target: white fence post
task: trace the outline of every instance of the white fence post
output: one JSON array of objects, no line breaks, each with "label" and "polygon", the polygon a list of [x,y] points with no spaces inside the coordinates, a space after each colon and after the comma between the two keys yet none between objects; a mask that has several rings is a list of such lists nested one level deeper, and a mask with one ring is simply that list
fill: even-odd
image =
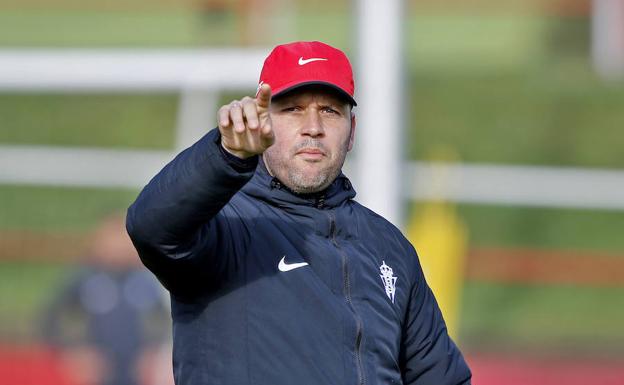
[{"label": "white fence post", "polygon": [[591,50],[594,67],[598,74],[607,80],[624,79],[624,0],[593,0],[592,7]]},{"label": "white fence post", "polygon": [[180,97],[176,132],[176,149],[180,150],[190,146],[212,128],[216,126],[216,110],[219,99],[219,96],[216,90],[212,91],[202,90],[192,88],[182,90]]}]

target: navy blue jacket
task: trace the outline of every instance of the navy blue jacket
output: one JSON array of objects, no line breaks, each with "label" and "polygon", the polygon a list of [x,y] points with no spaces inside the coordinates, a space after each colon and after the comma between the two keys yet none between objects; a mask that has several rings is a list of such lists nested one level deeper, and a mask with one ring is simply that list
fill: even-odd
[{"label": "navy blue jacket", "polygon": [[269,174],[257,157],[241,161],[221,149],[218,130],[213,130],[171,162],[146,186],[128,212],[127,228],[143,262],[171,293],[174,348],[174,375],[177,385],[357,385],[418,384],[423,385],[470,384],[471,374],[461,354],[449,337],[438,306],[425,280],[414,248],[392,224],[353,200],[355,193],[348,179],[342,174],[324,192],[308,195],[294,194]]}]

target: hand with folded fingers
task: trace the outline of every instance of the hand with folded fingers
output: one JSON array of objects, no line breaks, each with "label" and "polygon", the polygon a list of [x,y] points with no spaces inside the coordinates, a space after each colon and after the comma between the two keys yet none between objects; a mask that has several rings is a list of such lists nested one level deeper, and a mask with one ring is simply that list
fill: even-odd
[{"label": "hand with folded fingers", "polygon": [[261,154],[274,143],[274,134],[271,125],[270,111],[271,97],[271,87],[267,84],[262,84],[257,94],[256,98],[246,97],[240,100],[235,100],[228,104],[221,107],[218,111],[218,127],[221,134],[221,143],[224,149],[230,153],[242,159]]}]

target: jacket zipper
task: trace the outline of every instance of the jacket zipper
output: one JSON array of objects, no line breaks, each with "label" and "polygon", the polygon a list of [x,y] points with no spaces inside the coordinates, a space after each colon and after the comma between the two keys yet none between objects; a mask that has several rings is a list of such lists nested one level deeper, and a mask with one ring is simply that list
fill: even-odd
[{"label": "jacket zipper", "polygon": [[330,237],[333,244],[339,251],[342,259],[343,279],[343,289],[345,297],[350,309],[354,316],[356,323],[356,333],[355,348],[356,366],[358,378],[358,385],[365,385],[365,378],[363,370],[363,366],[361,356],[361,345],[363,333],[363,324],[353,305],[351,296],[349,275],[347,265],[347,257],[340,247],[335,236],[335,219],[332,213],[328,213],[330,221]]}]

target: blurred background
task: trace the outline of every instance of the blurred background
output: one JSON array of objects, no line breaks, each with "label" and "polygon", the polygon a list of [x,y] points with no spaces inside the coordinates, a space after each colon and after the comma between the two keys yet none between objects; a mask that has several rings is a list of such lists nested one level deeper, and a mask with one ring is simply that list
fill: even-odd
[{"label": "blurred background", "polygon": [[[402,175],[406,180],[400,222],[420,254],[429,280],[439,298],[450,328],[473,370],[476,384],[624,384],[624,32],[624,0],[484,0],[462,1],[405,0],[400,5],[403,114]],[[214,109],[223,102],[254,92],[262,60],[273,45],[294,40],[321,40],[347,51],[357,71],[357,1],[111,0],[102,3],[71,0],[0,0],[0,377],[5,384],[171,384],[168,298],[138,265],[119,219],[147,179],[192,138],[212,127]],[[173,76],[190,68],[195,57],[208,67],[215,56],[224,59],[211,76],[197,75],[197,84],[219,84],[210,92]],[[135,68],[114,82],[115,70],[109,70],[99,84],[88,71],[103,68]],[[230,63],[248,60],[255,63],[246,74],[226,73]],[[159,63],[153,79],[132,62]],[[13,76],[16,67],[26,72],[31,65],[37,68],[37,76]]]}]

